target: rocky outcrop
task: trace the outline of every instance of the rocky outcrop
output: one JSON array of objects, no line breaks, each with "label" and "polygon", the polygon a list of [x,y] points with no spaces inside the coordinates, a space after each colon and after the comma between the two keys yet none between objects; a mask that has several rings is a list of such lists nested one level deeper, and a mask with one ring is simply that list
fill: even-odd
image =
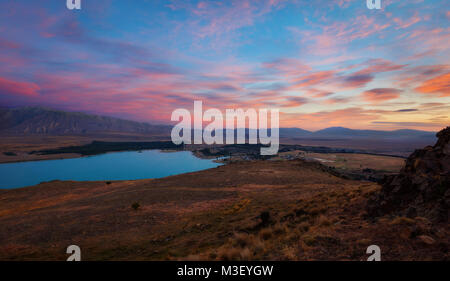
[{"label": "rocky outcrop", "polygon": [[434,221],[448,221],[449,217],[450,195],[450,126],[437,133],[438,141],[434,146],[428,146],[422,149],[417,150],[409,156],[404,166],[398,175],[391,176],[387,176],[383,179],[381,192],[368,200],[367,209],[369,217],[381,216],[390,213],[411,217],[419,216],[426,217]]}]

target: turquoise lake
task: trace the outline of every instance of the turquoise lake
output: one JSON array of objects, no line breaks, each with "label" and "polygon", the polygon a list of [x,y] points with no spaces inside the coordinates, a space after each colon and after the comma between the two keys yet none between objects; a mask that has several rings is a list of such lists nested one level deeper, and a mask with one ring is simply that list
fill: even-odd
[{"label": "turquoise lake", "polygon": [[219,166],[221,164],[213,162],[213,160],[196,158],[190,151],[168,152],[162,152],[158,150],[145,150],[140,152],[136,151],[115,152],[92,156],[78,158],[8,163],[0,164],[0,189],[16,188],[39,184],[39,183],[54,180],[98,181],[109,180],[129,180],[155,178],[159,178],[184,173],[202,170]]}]

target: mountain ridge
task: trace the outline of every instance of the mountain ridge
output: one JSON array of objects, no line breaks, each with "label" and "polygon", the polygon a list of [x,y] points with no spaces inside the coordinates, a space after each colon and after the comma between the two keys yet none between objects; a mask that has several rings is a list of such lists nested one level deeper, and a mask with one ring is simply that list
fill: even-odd
[{"label": "mountain ridge", "polygon": [[406,129],[402,129],[389,131],[375,130],[369,130],[353,129],[342,127],[329,127],[327,128],[315,131],[309,131],[301,129],[300,128],[301,132],[291,131],[286,131],[285,128],[280,128],[280,136],[282,132],[286,133],[290,133],[291,138],[292,137],[323,138],[371,138],[375,137],[380,138],[403,138],[407,137],[424,138],[435,138],[435,132],[422,131],[418,130]]},{"label": "mountain ridge", "polygon": [[[97,115],[80,112],[71,112],[43,107],[23,107],[19,108],[0,108],[0,133],[25,135],[30,134],[83,134],[104,132],[135,133],[141,134],[170,135],[171,126],[167,125],[154,125],[144,122],[140,122],[107,116]],[[330,139],[369,138],[426,138],[435,139],[435,133],[426,131],[403,129],[390,131],[353,129],[342,127],[331,127],[315,131],[311,131],[295,127],[288,127],[286,128],[279,128],[280,132],[280,137],[289,138]]]},{"label": "mountain ridge", "polygon": [[46,134],[50,135],[57,134],[81,134],[105,132],[115,132],[149,134],[168,134],[170,126],[158,125],[153,125],[146,123],[133,121],[112,117],[89,114],[81,112],[70,112],[41,107],[22,107],[12,109],[0,108],[0,133],[15,134]]}]

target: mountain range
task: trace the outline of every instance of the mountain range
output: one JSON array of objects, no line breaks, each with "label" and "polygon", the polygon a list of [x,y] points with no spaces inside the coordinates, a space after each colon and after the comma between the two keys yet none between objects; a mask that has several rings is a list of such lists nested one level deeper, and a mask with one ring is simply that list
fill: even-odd
[{"label": "mountain range", "polygon": [[435,133],[433,132],[424,131],[407,129],[403,129],[390,131],[372,130],[363,130],[351,129],[343,127],[330,127],[324,129],[313,132],[302,129],[296,128],[280,128],[280,136],[284,137],[299,138],[324,139],[330,139],[336,138],[340,139],[355,138],[387,138],[385,139],[394,138],[435,138]]},{"label": "mountain range", "polygon": [[[16,135],[41,134],[55,135],[109,133],[130,133],[154,135],[162,135],[169,136],[172,127],[168,125],[155,125],[116,118],[89,114],[77,112],[69,112],[39,107],[24,107],[20,108],[0,108],[0,134],[12,134]],[[435,140],[435,133],[424,131],[406,129],[391,131],[367,130],[358,130],[341,127],[332,127],[320,130],[314,132],[298,128],[280,128],[280,138],[308,139],[352,139],[356,138],[365,139],[406,139],[410,138]]]},{"label": "mountain range", "polygon": [[39,107],[24,107],[12,109],[0,108],[0,134],[18,134],[22,135],[33,134],[46,134],[50,135],[75,134],[108,133],[116,132],[119,133],[134,133],[141,134],[164,135],[170,134],[170,127],[162,125],[154,125],[110,117],[94,115],[78,112],[69,112]]}]

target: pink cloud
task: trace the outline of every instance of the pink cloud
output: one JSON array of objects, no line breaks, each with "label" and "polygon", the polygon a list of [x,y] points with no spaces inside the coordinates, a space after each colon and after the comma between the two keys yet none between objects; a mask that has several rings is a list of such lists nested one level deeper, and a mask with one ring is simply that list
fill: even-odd
[{"label": "pink cloud", "polygon": [[16,49],[20,47],[22,46],[19,43],[15,42],[0,38],[0,49]]},{"label": "pink cloud", "polygon": [[411,17],[407,20],[403,21],[402,19],[398,18],[394,18],[393,20],[397,25],[396,29],[402,29],[407,28],[421,21],[421,19],[418,15],[417,12],[415,15]]},{"label": "pink cloud", "polygon": [[5,94],[16,95],[31,96],[35,96],[33,97],[39,96],[39,93],[40,87],[34,83],[19,81],[9,79],[2,77],[0,77],[0,92],[4,93]]},{"label": "pink cloud", "polygon": [[364,65],[368,65],[364,68],[356,72],[355,75],[372,75],[378,73],[394,71],[399,70],[407,66],[408,65],[404,65],[396,64],[388,60],[382,59],[372,59],[367,61]]},{"label": "pink cloud", "polygon": [[379,23],[375,17],[368,17],[365,15],[356,16],[352,21],[335,21],[331,24],[319,26],[320,31],[314,30],[305,30],[294,27],[287,27],[296,37],[299,37],[302,45],[307,45],[308,52],[315,55],[328,55],[337,53],[341,53],[345,50],[345,46],[353,41],[366,38],[370,36],[375,35],[391,26],[389,22]]},{"label": "pink cloud", "polygon": [[167,6],[176,11],[182,9],[187,11],[193,15],[192,19],[187,23],[188,29],[201,38],[212,36],[216,36],[231,32],[246,26],[251,26],[258,19],[270,12],[275,8],[280,5],[281,1],[273,0],[256,1],[244,0],[233,0],[229,1],[218,1],[214,2],[205,1],[194,4],[182,1],[173,2]]}]

